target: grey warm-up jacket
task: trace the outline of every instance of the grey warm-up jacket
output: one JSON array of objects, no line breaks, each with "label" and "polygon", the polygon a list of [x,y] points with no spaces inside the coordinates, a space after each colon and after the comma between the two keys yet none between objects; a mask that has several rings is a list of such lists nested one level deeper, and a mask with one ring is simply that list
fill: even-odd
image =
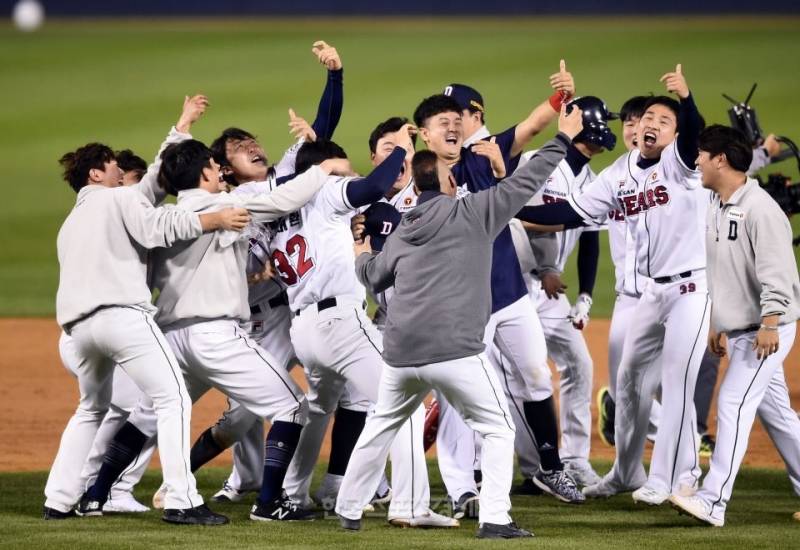
[{"label": "grey warm-up jacket", "polygon": [[388,237],[380,254],[362,254],[355,260],[358,279],[375,295],[394,285],[394,296],[390,304],[383,338],[385,362],[394,367],[418,366],[476,355],[484,350],[483,337],[491,306],[491,258],[493,242],[499,233],[542,185],[565,155],[570,139],[561,133],[543,147],[526,165],[494,187],[457,200],[441,193],[426,191],[420,196],[417,207],[404,215],[398,228]]},{"label": "grey warm-up jacket", "polygon": [[755,329],[760,325],[762,317],[776,314],[781,316],[778,324],[794,323],[800,315],[800,282],[793,252],[791,227],[786,215],[756,180],[748,178],[744,186],[735,191],[726,203],[721,204],[719,195],[714,196],[707,213],[706,234],[706,247],[708,259],[708,280],[712,303],[712,328],[718,332]]}]

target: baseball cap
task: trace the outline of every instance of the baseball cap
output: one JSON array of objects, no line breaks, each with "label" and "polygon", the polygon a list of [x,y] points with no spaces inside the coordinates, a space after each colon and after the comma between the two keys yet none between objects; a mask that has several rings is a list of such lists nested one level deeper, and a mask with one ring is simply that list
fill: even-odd
[{"label": "baseball cap", "polygon": [[370,237],[372,249],[376,251],[381,251],[386,239],[396,228],[401,220],[401,214],[390,204],[383,202],[373,203],[364,213],[365,219],[364,235]]},{"label": "baseball cap", "polygon": [[473,112],[477,110],[481,112],[485,112],[483,98],[479,92],[472,87],[461,84],[454,83],[445,87],[443,91],[444,95],[449,96],[456,100],[462,108]]}]

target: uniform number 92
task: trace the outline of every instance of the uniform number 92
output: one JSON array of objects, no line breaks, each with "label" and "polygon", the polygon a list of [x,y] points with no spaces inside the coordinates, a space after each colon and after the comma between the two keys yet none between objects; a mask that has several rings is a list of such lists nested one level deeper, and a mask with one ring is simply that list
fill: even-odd
[{"label": "uniform number 92", "polygon": [[695,283],[688,283],[686,284],[681,284],[679,288],[679,291],[681,295],[694,292],[696,291],[696,287]]}]

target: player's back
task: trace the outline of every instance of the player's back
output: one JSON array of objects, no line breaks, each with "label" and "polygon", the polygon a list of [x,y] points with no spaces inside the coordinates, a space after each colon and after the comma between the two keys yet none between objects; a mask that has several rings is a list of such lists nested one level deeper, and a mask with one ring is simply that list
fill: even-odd
[{"label": "player's back", "polygon": [[340,296],[346,296],[361,300],[365,300],[366,292],[355,276],[354,265],[353,239],[350,227],[350,219],[355,213],[355,208],[347,201],[346,184],[354,178],[330,176],[327,182],[304,207],[269,224],[271,258],[281,280],[286,285],[291,309],[297,311],[325,299]]},{"label": "player's back", "polygon": [[122,187],[108,188],[97,185],[87,185],[79,191],[76,204],[62,225],[57,238],[57,248],[60,267],[59,285],[56,299],[57,319],[61,326],[74,321],[101,306],[142,304],[149,308],[150,294],[146,284],[146,249],[133,239],[126,228],[122,212],[132,202],[146,201],[145,197],[135,189]]}]

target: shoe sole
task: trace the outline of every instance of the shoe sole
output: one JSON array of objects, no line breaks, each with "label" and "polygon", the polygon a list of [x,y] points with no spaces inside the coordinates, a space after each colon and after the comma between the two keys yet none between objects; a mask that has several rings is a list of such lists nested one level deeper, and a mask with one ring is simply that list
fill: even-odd
[{"label": "shoe sole", "polygon": [[582,504],[585,502],[585,498],[582,500],[571,500],[555,492],[548,486],[534,477],[532,479],[534,484],[538,487],[545,493],[552,496],[558,500],[565,503],[570,504]]},{"label": "shoe sole", "polygon": [[720,525],[716,525],[710,522],[706,519],[700,517],[671,501],[669,503],[672,508],[677,511],[679,515],[687,516],[695,520],[705,526],[710,527],[723,527]]},{"label": "shoe sole", "polygon": [[609,392],[609,386],[604,386],[597,392],[596,399],[596,405],[598,409],[598,417],[596,429],[599,437],[604,444],[610,447],[615,447],[614,443],[609,440],[605,435],[603,429],[604,422],[608,419],[606,415],[602,397],[605,393]]},{"label": "shoe sole", "polygon": [[119,514],[128,513],[144,513],[150,511],[150,508],[144,507],[141,509],[123,508],[111,507],[107,507],[103,506],[103,513]]},{"label": "shoe sole", "polygon": [[244,495],[233,497],[226,495],[215,495],[210,499],[214,502],[240,503],[244,499]]},{"label": "shoe sole", "polygon": [[251,513],[249,516],[250,519],[254,521],[269,522],[290,522],[313,521],[316,519],[313,515],[307,518],[281,519],[268,518],[266,517],[256,515]]},{"label": "shoe sole", "polygon": [[219,522],[189,521],[179,521],[168,519],[161,517],[162,521],[170,524],[177,525],[186,525],[209,526],[219,526],[224,525],[229,523],[228,518],[224,521]]},{"label": "shoe sole", "polygon": [[527,538],[534,538],[535,535],[532,533],[523,535],[524,534],[517,535],[507,536],[496,534],[485,535],[477,534],[475,538],[482,539],[504,539]]},{"label": "shoe sole", "polygon": [[102,517],[103,515],[103,511],[99,511],[81,512],[77,510],[75,512],[76,516],[81,517]]},{"label": "shoe sole", "polygon": [[667,502],[667,498],[662,501],[657,503],[652,501],[649,501],[645,499],[638,499],[632,496],[632,500],[637,504],[642,504],[654,507],[657,507],[662,505]]},{"label": "shoe sole", "polygon": [[414,524],[407,520],[403,519],[389,519],[388,522],[395,527],[403,528],[432,529],[450,529],[459,527],[460,523],[457,521],[453,524],[446,525],[438,524],[422,524],[418,523]]}]

